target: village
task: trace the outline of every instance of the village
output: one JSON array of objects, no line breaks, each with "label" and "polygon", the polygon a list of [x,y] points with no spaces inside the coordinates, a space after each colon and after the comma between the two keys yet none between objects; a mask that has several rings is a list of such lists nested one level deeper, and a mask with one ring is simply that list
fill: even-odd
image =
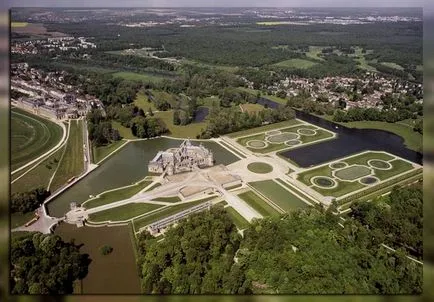
[{"label": "village", "polygon": [[86,41],[90,38],[78,37],[78,38],[67,36],[65,37],[54,37],[46,39],[19,41],[14,42],[11,46],[11,53],[24,55],[25,54],[37,54],[48,50],[48,52],[53,52],[56,50],[64,51],[84,49],[89,49],[96,48],[96,44],[91,42]]}]

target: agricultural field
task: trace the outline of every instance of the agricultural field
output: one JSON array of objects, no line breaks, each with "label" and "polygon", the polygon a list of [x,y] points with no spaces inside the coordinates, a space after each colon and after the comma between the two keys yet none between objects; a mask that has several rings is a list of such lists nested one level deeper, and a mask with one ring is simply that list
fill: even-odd
[{"label": "agricultural field", "polygon": [[294,194],[289,191],[277,183],[272,180],[268,180],[264,181],[252,182],[248,184],[261,194],[270,200],[284,211],[288,212],[296,209],[308,207],[308,204]]},{"label": "agricultural field", "polygon": [[374,186],[378,184],[402,173],[409,172],[417,169],[413,164],[390,154],[383,152],[377,152],[369,151],[357,155],[345,158],[303,172],[297,175],[298,180],[324,196],[340,197],[351,193],[357,190]]},{"label": "agricultural field", "polygon": [[266,153],[294,148],[302,146],[305,144],[334,138],[334,134],[329,131],[310,124],[304,124],[302,125],[277,129],[258,133],[250,136],[242,137],[237,140],[237,143],[256,153]]},{"label": "agricultural field", "polygon": [[83,140],[84,136],[83,131],[83,120],[70,120],[70,125],[69,136],[64,152],[62,156],[54,178],[52,183],[50,187],[53,191],[60,187],[73,177],[77,177],[83,172],[84,168],[84,159]]},{"label": "agricultural field", "polygon": [[11,169],[14,170],[38,157],[53,148],[61,140],[63,132],[62,128],[55,123],[32,114],[18,108],[13,108],[11,111]]}]

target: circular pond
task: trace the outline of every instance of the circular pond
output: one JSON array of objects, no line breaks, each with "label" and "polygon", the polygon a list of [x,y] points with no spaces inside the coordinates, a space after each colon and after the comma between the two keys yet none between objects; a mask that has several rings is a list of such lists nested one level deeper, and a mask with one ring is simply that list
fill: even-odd
[{"label": "circular pond", "polygon": [[285,145],[289,146],[293,146],[301,144],[301,141],[299,140],[288,140],[290,141],[286,141],[285,144]]},{"label": "circular pond", "polygon": [[335,180],[329,177],[323,176],[316,176],[311,179],[311,182],[316,186],[322,188],[328,189],[333,188],[337,186],[337,184]]},{"label": "circular pond", "polygon": [[375,177],[371,176],[369,176],[367,177],[361,178],[359,181],[361,184],[370,185],[374,184],[380,181],[379,180],[379,179]]},{"label": "circular pond", "polygon": [[262,162],[254,162],[247,165],[248,170],[254,173],[263,174],[269,173],[273,171],[273,167],[270,165],[266,163]]},{"label": "circular pond", "polygon": [[282,143],[286,141],[291,140],[298,139],[299,137],[300,136],[294,133],[282,133],[280,134],[269,136],[266,138],[268,142],[273,143]]},{"label": "circular pond", "polygon": [[328,166],[332,169],[338,169],[343,168],[348,166],[348,164],[344,162],[335,162],[337,163],[333,163]]},{"label": "circular pond", "polygon": [[313,136],[317,134],[316,130],[309,129],[303,128],[299,129],[297,131],[298,134],[306,136]]},{"label": "circular pond", "polygon": [[246,142],[246,146],[252,148],[257,149],[261,149],[266,148],[268,144],[264,141],[260,140],[251,140]]},{"label": "circular pond", "polygon": [[392,166],[390,163],[383,160],[377,159],[373,159],[368,161],[368,165],[373,168],[380,170],[389,170],[393,167]]}]

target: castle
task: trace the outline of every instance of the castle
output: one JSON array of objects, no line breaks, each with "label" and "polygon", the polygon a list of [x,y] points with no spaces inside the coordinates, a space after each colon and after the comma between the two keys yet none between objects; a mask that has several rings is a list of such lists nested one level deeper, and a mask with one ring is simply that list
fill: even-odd
[{"label": "castle", "polygon": [[213,153],[202,145],[196,146],[191,144],[190,140],[186,139],[178,148],[171,148],[165,151],[159,151],[155,157],[148,163],[148,171],[155,173],[163,173],[165,170],[169,176],[178,173],[192,171],[194,167],[204,168],[205,167],[210,167],[214,165],[214,158]]}]

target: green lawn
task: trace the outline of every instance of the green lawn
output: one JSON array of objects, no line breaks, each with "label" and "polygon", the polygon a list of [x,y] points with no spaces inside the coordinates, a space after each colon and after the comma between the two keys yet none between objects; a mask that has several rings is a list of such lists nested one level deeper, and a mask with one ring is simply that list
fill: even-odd
[{"label": "green lawn", "polygon": [[148,112],[148,111],[150,107],[152,111],[156,111],[157,110],[153,102],[148,102],[148,97],[142,92],[144,91],[141,91],[137,93],[136,98],[134,101],[134,105],[138,107],[139,108],[143,109],[145,113]]},{"label": "green lawn", "polygon": [[263,110],[264,108],[264,106],[259,104],[246,103],[244,104],[240,104],[241,110],[244,112],[250,113],[249,114],[258,112]]},{"label": "green lawn", "polygon": [[151,74],[141,73],[129,72],[119,71],[121,72],[116,72],[112,74],[115,77],[119,77],[128,80],[137,80],[154,83],[162,81],[165,77]]},{"label": "green lawn", "polygon": [[119,133],[122,138],[129,139],[136,139],[137,137],[132,134],[131,128],[124,127],[120,122],[114,121],[111,122],[113,128],[119,131]]},{"label": "green lawn", "polygon": [[11,113],[11,169],[14,170],[36,158],[52,148],[61,140],[63,132],[61,127],[55,123],[18,108],[12,108]]},{"label": "green lawn", "polygon": [[[172,215],[202,203],[206,200],[209,200],[207,199],[203,199],[205,200],[200,200],[192,202],[180,204],[172,206],[166,206],[160,210],[156,212],[146,216],[136,219],[133,220],[134,226],[136,232],[141,228],[154,222]],[[214,198],[216,197],[211,197]]]},{"label": "green lawn", "polygon": [[313,199],[305,194],[295,190],[292,186],[282,180],[283,179],[277,178],[279,179],[274,179],[283,186],[291,190],[296,192],[299,196],[300,195],[305,199],[311,203],[314,204],[316,203]]},{"label": "green lawn", "polygon": [[353,182],[348,182],[338,181],[338,184],[336,188],[326,189],[315,187],[311,188],[318,192],[324,196],[329,196],[338,197],[352,192],[359,189],[365,188],[366,186],[361,184],[357,181]]},{"label": "green lawn", "polygon": [[327,165],[310,170],[301,173],[297,175],[297,179],[303,183],[309,186],[313,184],[310,181],[311,178],[315,176],[324,176],[333,177],[332,174],[332,169]]},{"label": "green lawn", "polygon": [[90,215],[88,219],[92,222],[115,221],[122,221],[130,219],[140,215],[162,207],[161,205],[150,204],[140,203],[131,203],[122,206],[106,210],[96,213]]},{"label": "green lawn", "polygon": [[157,201],[168,202],[175,203],[181,201],[181,199],[177,196],[172,196],[170,197],[160,197],[153,200]]},{"label": "green lawn", "polygon": [[225,209],[231,218],[236,227],[241,230],[246,228],[249,226],[249,222],[242,217],[236,210],[229,206],[230,207],[226,207]]},{"label": "green lawn", "polygon": [[248,164],[248,166],[247,167],[249,171],[256,173],[262,174],[269,173],[273,171],[273,167],[270,165],[266,163],[260,162],[255,162]]},{"label": "green lawn", "polygon": [[297,59],[291,59],[279,62],[275,64],[274,65],[274,66],[286,68],[306,69],[310,68],[316,65],[318,63],[307,60],[301,59],[295,58]]},{"label": "green lawn", "polygon": [[198,123],[192,123],[184,126],[178,125],[173,125],[173,111],[162,111],[158,112],[155,112],[155,117],[159,118],[163,121],[170,132],[169,136],[180,138],[196,138],[207,126],[208,122],[206,121]]},{"label": "green lawn", "polygon": [[377,159],[386,161],[391,160],[395,157],[388,154],[381,152],[368,152],[370,153],[361,154],[345,159],[340,160],[350,165],[358,164],[361,165],[367,165],[367,162],[372,159]]},{"label": "green lawn", "polygon": [[230,150],[234,153],[238,155],[238,156],[242,158],[246,158],[246,156],[242,154],[235,149],[233,147],[226,143],[222,141],[219,142],[219,143],[224,146]]},{"label": "green lawn", "polygon": [[11,229],[22,226],[33,218],[35,217],[34,212],[32,211],[24,214],[20,213],[13,213],[10,215],[11,221]]},{"label": "green lawn", "polygon": [[303,123],[301,121],[296,119],[292,119],[292,120],[285,121],[267,125],[249,129],[235,132],[226,135],[229,137],[233,138],[250,135],[253,134],[257,134],[275,129],[293,126]]},{"label": "green lawn", "polygon": [[50,180],[58,165],[65,148],[64,146],[57,151],[53,154],[47,158],[36,167],[30,171],[25,175],[11,184],[11,193],[22,192],[30,191],[39,187],[47,188]]},{"label": "green lawn", "polygon": [[110,144],[105,146],[93,147],[93,159],[94,163],[97,163],[103,159],[112,152],[116,150],[118,148],[123,144],[125,143],[125,140],[118,140],[120,141],[116,141]]},{"label": "green lawn", "polygon": [[264,217],[269,216],[278,216],[281,214],[276,210],[260,197],[255,193],[253,191],[249,191],[238,195],[238,196],[259,213]]},{"label": "green lawn", "polygon": [[72,177],[77,177],[83,172],[84,168],[83,136],[83,120],[71,120],[70,130],[69,137],[67,142],[65,151],[60,161],[59,167],[56,173],[50,188],[52,188],[52,192],[64,184]]},{"label": "green lawn", "polygon": [[375,170],[375,176],[377,176],[380,180],[384,180],[394,176],[413,169],[413,165],[409,163],[400,159],[397,159],[392,161],[389,163],[393,165],[391,170]]},{"label": "green lawn", "polygon": [[359,122],[342,123],[342,125],[352,128],[369,129],[378,129],[388,131],[400,136],[404,139],[405,144],[408,148],[412,150],[422,152],[422,134],[416,132],[411,128],[407,126],[401,124],[395,123],[391,123],[375,121],[361,121]]},{"label": "green lawn", "polygon": [[293,194],[292,194],[284,188],[278,184],[271,180],[267,180],[265,181],[261,181],[249,183],[250,185],[272,201],[277,205],[287,212],[296,209],[300,208],[304,208],[309,205],[303,201],[299,198]]},{"label": "green lawn", "polygon": [[101,194],[99,198],[90,199],[84,202],[83,205],[86,208],[92,208],[106,204],[129,198],[136,194],[152,183],[152,181],[143,180],[138,183],[132,186],[125,187]]}]

